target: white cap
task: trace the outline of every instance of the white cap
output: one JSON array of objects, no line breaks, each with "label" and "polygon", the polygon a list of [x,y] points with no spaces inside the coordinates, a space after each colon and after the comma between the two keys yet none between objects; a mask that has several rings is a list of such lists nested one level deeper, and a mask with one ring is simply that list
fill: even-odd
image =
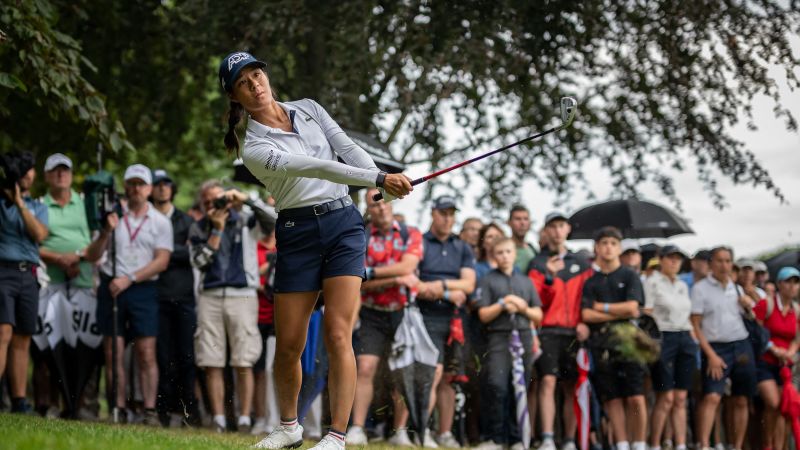
[{"label": "white cap", "polygon": [[641,253],[641,249],[637,241],[633,239],[624,239],[621,243],[621,249],[622,253],[629,251],[635,251]]},{"label": "white cap", "polygon": [[128,167],[125,172],[124,177],[124,181],[128,181],[130,179],[137,178],[143,180],[147,185],[152,184],[152,174],[149,168],[142,164],[135,164]]},{"label": "white cap", "polygon": [[52,170],[61,165],[65,166],[71,170],[73,166],[71,159],[65,155],[61,153],[56,153],[51,155],[46,159],[44,167],[44,171],[48,172]]}]

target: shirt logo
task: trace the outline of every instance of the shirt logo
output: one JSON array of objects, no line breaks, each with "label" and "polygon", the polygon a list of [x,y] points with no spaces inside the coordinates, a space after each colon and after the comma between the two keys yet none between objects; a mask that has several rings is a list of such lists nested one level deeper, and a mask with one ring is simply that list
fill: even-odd
[{"label": "shirt logo", "polygon": [[287,221],[284,226],[287,228],[290,228],[295,226],[295,223],[291,221]]},{"label": "shirt logo", "polygon": [[570,267],[570,273],[576,273],[580,270],[580,266],[577,264],[572,264]]},{"label": "shirt logo", "polygon": [[623,288],[625,287],[625,283],[621,282],[618,285],[619,288]]},{"label": "shirt logo", "polygon": [[250,55],[246,53],[237,53],[235,54],[230,56],[228,60],[228,71],[230,71],[234,65],[242,61],[242,60],[249,59]]}]

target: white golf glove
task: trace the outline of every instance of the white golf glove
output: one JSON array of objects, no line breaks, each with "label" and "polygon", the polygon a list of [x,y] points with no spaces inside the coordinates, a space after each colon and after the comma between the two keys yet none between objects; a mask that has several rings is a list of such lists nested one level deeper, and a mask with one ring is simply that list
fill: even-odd
[{"label": "white golf glove", "polygon": [[378,188],[379,192],[382,194],[384,202],[388,203],[397,198],[393,196],[384,190],[384,188]]}]

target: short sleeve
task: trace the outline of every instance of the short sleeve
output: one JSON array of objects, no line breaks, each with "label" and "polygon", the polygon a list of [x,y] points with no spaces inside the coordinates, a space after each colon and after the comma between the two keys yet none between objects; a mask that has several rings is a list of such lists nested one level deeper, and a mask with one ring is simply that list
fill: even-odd
[{"label": "short sleeve", "polygon": [[702,284],[696,283],[692,286],[690,298],[691,298],[691,314],[704,314],[704,296],[702,290]]},{"label": "short sleeve", "polygon": [[173,251],[173,231],[171,222],[165,217],[161,217],[157,224],[155,246],[156,249],[165,249],[171,252]]},{"label": "short sleeve", "polygon": [[767,310],[767,299],[760,299],[753,308],[753,312],[757,320],[765,321]]},{"label": "short sleeve", "polygon": [[641,280],[635,272],[631,271],[629,273],[629,281],[627,284],[627,291],[626,300],[636,300],[641,307],[645,304],[645,298],[644,291]]},{"label": "short sleeve", "polygon": [[420,231],[416,228],[408,227],[409,234],[406,247],[405,254],[409,254],[415,256],[421,260],[423,259],[424,252],[422,235]]},{"label": "short sleeve", "polygon": [[462,268],[467,268],[474,269],[476,263],[474,255],[471,248],[467,243],[463,241],[459,241],[463,248],[462,253],[462,258],[460,266]]},{"label": "short sleeve", "polygon": [[585,283],[583,287],[582,293],[581,304],[581,309],[592,309],[594,305],[595,298],[594,297],[593,281],[594,277],[590,277]]},{"label": "short sleeve", "polygon": [[45,226],[49,226],[49,218],[48,209],[46,205],[38,201],[34,201],[33,206],[33,211],[34,215],[39,222]]},{"label": "short sleeve", "polygon": [[492,291],[491,286],[491,274],[488,274],[481,279],[479,290],[481,295],[477,299],[475,303],[476,307],[484,307],[492,305],[495,301],[493,289]]},{"label": "short sleeve", "polygon": [[523,275],[522,277],[526,279],[529,290],[529,297],[528,302],[529,306],[536,307],[541,307],[542,303],[539,296],[537,291],[534,287],[532,281],[527,277]]},{"label": "short sleeve", "polygon": [[645,281],[644,286],[644,296],[645,300],[644,307],[650,309],[654,308],[655,299],[657,292],[657,286],[656,281],[654,277],[650,277]]}]

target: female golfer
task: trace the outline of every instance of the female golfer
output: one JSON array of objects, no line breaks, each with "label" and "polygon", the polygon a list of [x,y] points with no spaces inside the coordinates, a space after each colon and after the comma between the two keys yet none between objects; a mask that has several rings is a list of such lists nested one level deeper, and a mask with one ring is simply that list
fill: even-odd
[{"label": "female golfer", "polygon": [[[351,337],[359,300],[366,246],[363,219],[348,195],[348,185],[376,187],[391,197],[401,198],[413,190],[408,178],[401,174],[387,174],[380,171],[366,152],[353,143],[320,105],[310,99],[281,103],[275,100],[263,62],[244,52],[235,52],[223,58],[219,70],[220,82],[230,98],[229,128],[225,138],[226,149],[239,151],[239,142],[234,129],[246,111],[249,117],[242,156],[245,165],[266,187],[275,199],[278,212],[276,235],[278,253],[274,285],[276,346],[275,361],[275,379],[282,424],[257,444],[258,448],[295,448],[302,444],[303,430],[297,419],[297,406],[302,376],[300,357],[305,345],[309,319],[321,289],[325,300],[324,337],[330,360],[329,386],[332,421],[330,432],[313,448],[340,449],[345,446],[345,432],[354,398],[356,369]],[[337,163],[338,156],[346,163]]]}]

